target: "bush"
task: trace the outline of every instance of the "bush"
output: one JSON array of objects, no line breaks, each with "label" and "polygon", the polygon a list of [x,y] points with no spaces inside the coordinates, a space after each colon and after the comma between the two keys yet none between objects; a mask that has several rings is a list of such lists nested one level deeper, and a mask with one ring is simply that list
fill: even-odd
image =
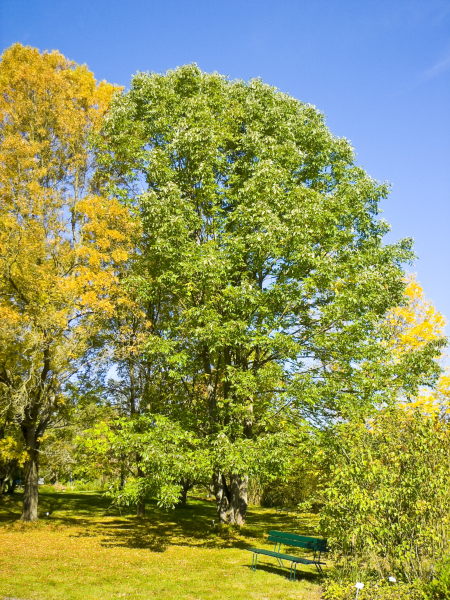
[{"label": "bush", "polygon": [[424,580],[431,579],[433,563],[446,554],[449,522],[450,489],[448,485],[448,473],[450,469],[450,425],[436,417],[426,416],[417,411],[409,412],[400,407],[380,412],[370,423],[348,423],[342,426],[337,437],[331,476],[325,495],[326,503],[321,515],[321,526],[336,557],[341,559],[344,568],[363,568],[368,575],[376,572],[381,580],[394,572],[402,581]]},{"label": "bush", "polygon": [[443,560],[437,565],[434,579],[425,587],[425,593],[427,600],[445,600],[450,598],[450,558],[447,558]]},{"label": "bush", "polygon": [[[397,583],[393,584],[386,582],[366,582],[363,590],[359,590],[358,600],[424,600],[425,596],[418,583]],[[342,584],[335,582],[327,582],[324,587],[323,600],[354,600],[356,595],[355,582]]]},{"label": "bush", "polygon": [[316,499],[319,476],[306,466],[301,463],[301,458],[294,463],[295,470],[287,475],[284,479],[280,478],[264,485],[264,489],[261,495],[261,505],[269,507],[274,506],[294,507],[308,504],[308,510],[312,508],[314,512],[318,505]]},{"label": "bush", "polygon": [[103,491],[108,489],[110,482],[105,477],[100,479],[96,479],[91,481],[87,480],[78,480],[74,481],[72,488],[75,491]]}]

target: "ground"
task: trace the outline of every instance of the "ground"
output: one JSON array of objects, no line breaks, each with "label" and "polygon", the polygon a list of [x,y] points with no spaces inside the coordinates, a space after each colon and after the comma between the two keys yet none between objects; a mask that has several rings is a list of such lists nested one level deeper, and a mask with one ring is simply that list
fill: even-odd
[{"label": "ground", "polygon": [[298,566],[296,582],[290,582],[282,569],[276,566],[273,559],[261,560],[256,573],[250,570],[251,554],[244,550],[249,547],[270,547],[263,538],[270,528],[314,536],[314,517],[308,514],[298,517],[276,514],[274,509],[250,507],[245,528],[213,527],[212,520],[216,518],[214,503],[190,497],[188,507],[169,511],[160,509],[153,503],[148,506],[146,519],[139,519],[126,512],[119,513],[101,493],[40,493],[40,522],[32,524],[20,523],[21,494],[0,497],[0,596],[32,600],[115,600],[120,598],[146,600],[155,598],[197,600],[209,599],[246,600],[319,600],[321,580],[314,568]]}]

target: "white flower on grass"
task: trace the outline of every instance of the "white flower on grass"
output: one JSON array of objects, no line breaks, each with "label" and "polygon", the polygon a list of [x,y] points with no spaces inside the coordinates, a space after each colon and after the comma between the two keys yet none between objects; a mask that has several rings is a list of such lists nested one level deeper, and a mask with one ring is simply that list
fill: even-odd
[{"label": "white flower on grass", "polygon": [[357,600],[358,599],[359,591],[363,589],[364,587],[364,583],[358,582],[357,582],[355,586],[357,590],[356,593],[355,600]]},{"label": "white flower on grass", "polygon": [[394,583],[396,583],[396,578],[392,576],[389,577],[389,582]]}]

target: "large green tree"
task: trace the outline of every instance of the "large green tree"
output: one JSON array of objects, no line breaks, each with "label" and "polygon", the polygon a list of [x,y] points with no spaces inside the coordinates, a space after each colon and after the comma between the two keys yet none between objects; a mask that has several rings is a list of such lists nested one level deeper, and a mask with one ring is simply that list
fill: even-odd
[{"label": "large green tree", "polygon": [[382,244],[389,225],[377,217],[380,201],[388,195],[388,186],[374,181],[355,163],[353,149],[347,140],[331,135],[319,110],[257,80],[246,83],[203,72],[192,64],[161,75],[138,73],[126,94],[115,96],[97,147],[113,192],[136,210],[142,220],[143,234],[132,280],[144,300],[164,304],[165,323],[159,323],[159,334],[147,336],[148,355],[163,355],[170,364],[170,376],[176,384],[162,411],[197,433],[209,449],[218,513],[222,522],[244,523],[247,504],[247,475],[258,469],[258,451],[266,469],[270,462],[266,450],[276,451],[285,411],[289,410],[298,420],[319,423],[364,412],[376,402],[389,400],[401,388],[408,393],[427,380],[437,350],[431,349],[411,376],[400,359],[393,358],[380,323],[387,310],[402,303],[404,291],[402,264],[412,258],[411,240]]}]

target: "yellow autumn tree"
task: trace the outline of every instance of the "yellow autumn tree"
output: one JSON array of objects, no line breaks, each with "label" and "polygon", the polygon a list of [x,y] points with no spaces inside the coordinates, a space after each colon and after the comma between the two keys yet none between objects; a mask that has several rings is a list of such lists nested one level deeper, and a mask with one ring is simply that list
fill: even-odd
[{"label": "yellow autumn tree", "polygon": [[[431,350],[435,352],[437,346],[443,349],[445,342],[444,332],[446,321],[442,314],[436,309],[431,301],[427,299],[423,289],[414,274],[410,274],[406,281],[405,295],[407,302],[403,305],[389,312],[387,322],[391,335],[389,343],[396,361],[402,361],[411,371],[417,361],[416,357],[423,353]],[[424,389],[414,398],[410,398],[408,403],[404,405],[408,410],[418,408],[429,414],[438,411],[440,406],[445,402],[445,398],[450,397],[450,379],[447,373],[442,373],[433,389]],[[441,360],[436,359],[436,374],[440,369]]]},{"label": "yellow autumn tree", "polygon": [[431,301],[425,297],[424,291],[414,275],[410,274],[406,281],[405,295],[407,300],[404,306],[397,307],[389,313],[388,320],[393,334],[391,338],[391,347],[397,356],[413,352],[426,346],[429,342],[443,338],[446,321],[442,314],[436,310]]},{"label": "yellow autumn tree", "polygon": [[431,390],[422,390],[418,396],[404,407],[409,411],[418,409],[426,415],[438,417],[441,416],[447,419],[450,413],[450,379],[449,370],[447,367],[441,375],[438,380],[435,387]]},{"label": "yellow autumn tree", "polygon": [[101,319],[112,314],[121,266],[127,260],[134,225],[126,209],[115,200],[103,196],[92,184],[96,158],[89,148],[89,135],[99,127],[111,97],[119,88],[104,82],[98,83],[86,66],[77,65],[56,51],[40,53],[37,49],[16,44],[3,53],[0,64],[0,413],[1,419],[16,423],[22,432],[26,454],[22,520],[38,519],[38,485],[39,451],[43,435],[64,407],[64,385],[99,352],[98,333]]}]

